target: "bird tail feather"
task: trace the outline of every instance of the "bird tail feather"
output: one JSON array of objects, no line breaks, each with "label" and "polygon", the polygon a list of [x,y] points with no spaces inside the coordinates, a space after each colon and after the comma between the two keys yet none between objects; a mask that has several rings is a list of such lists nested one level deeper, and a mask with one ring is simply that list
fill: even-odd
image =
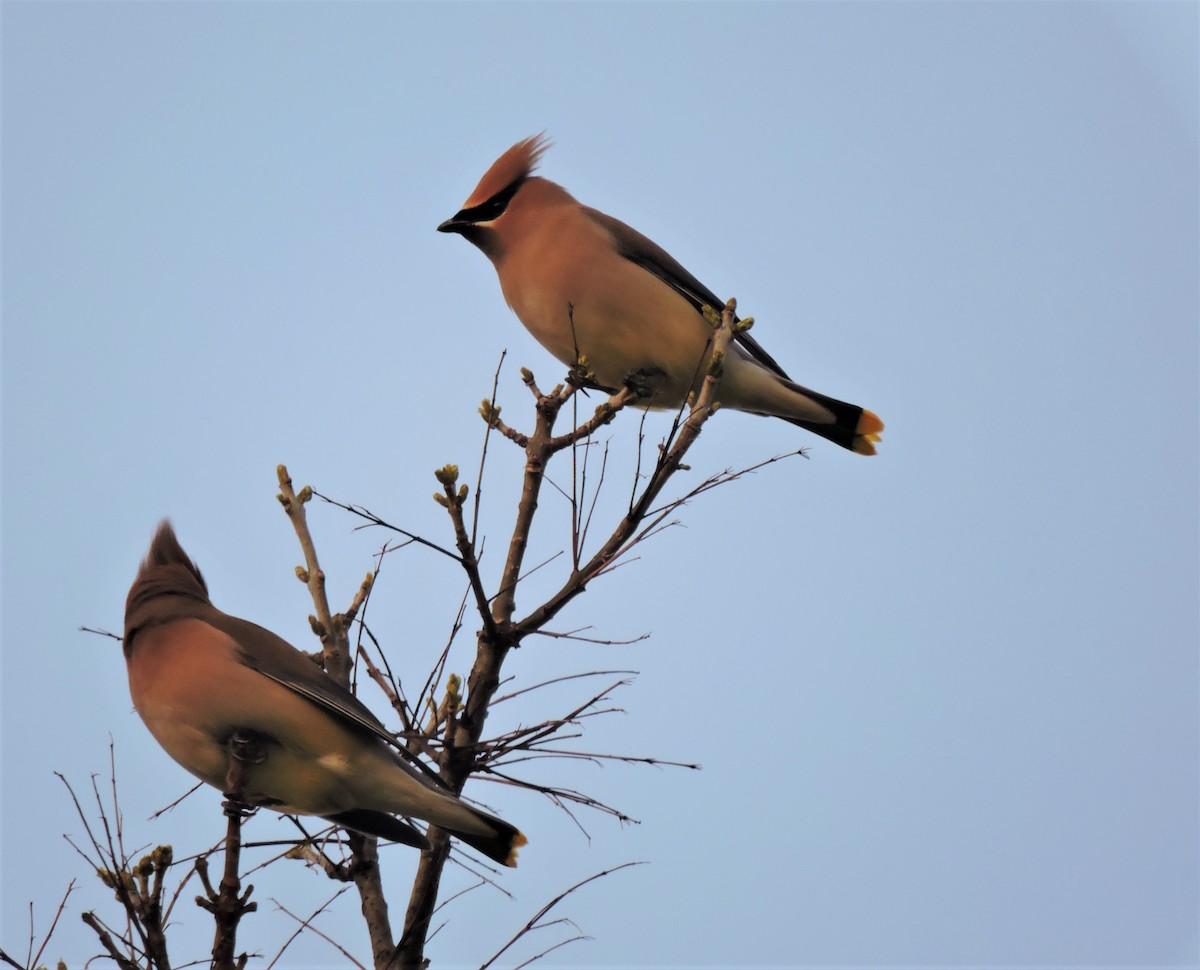
[{"label": "bird tail feather", "polygon": [[[442,826],[448,832],[495,861],[507,866],[516,867],[518,850],[527,843],[527,838],[512,825],[469,806],[463,805],[488,832],[464,831],[448,826]],[[362,834],[425,849],[429,848],[429,841],[418,829],[401,818],[382,812],[366,809],[358,809],[325,816],[327,820]]]},{"label": "bird tail feather", "polygon": [[465,832],[446,829],[454,836],[476,849],[489,858],[505,866],[516,867],[518,850],[528,842],[527,837],[512,825],[492,816],[479,812],[479,818],[495,830],[489,835],[483,835],[473,832]]},{"label": "bird tail feather", "polygon": [[356,809],[331,815],[323,816],[329,821],[362,834],[425,849],[429,847],[428,841],[418,829],[402,819],[382,812],[366,809]]},{"label": "bird tail feather", "polygon": [[790,390],[803,396],[818,404],[833,416],[832,422],[818,421],[781,415],[786,420],[834,443],[862,455],[874,455],[884,426],[880,418],[869,410],[824,395],[788,381],[782,381]]}]

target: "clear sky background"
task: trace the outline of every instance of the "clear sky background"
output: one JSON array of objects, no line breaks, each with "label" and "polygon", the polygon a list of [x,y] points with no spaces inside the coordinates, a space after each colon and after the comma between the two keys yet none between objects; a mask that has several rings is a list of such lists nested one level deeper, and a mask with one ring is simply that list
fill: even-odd
[{"label": "clear sky background", "polygon": [[[437,966],[477,966],[562,888],[629,859],[651,863],[592,884],[560,907],[590,939],[555,953],[560,966],[1195,966],[1200,959],[1198,752],[1197,34],[1196,4],[3,4],[3,947],[23,953],[30,899],[41,932],[71,878],[80,880],[47,957],[77,965],[100,949],[78,913],[114,905],[61,836],[83,834],[57,770],[83,792],[115,746],[127,843],[196,851],[220,836],[219,794],[206,790],[155,822],[148,817],[190,786],[132,712],[119,646],[77,627],[121,628],[125,594],[159,518],[169,514],[220,605],[312,650],[295,536],[275,499],[275,468],[436,540],[451,541],[431,471],[449,461],[474,471],[483,432],[476,410],[507,347],[499,397],[511,422],[528,427],[531,407],[516,368],[526,364],[549,386],[563,374],[505,307],[491,265],[462,239],[435,234],[501,150],[545,128],[555,141],[541,173],[649,235],[758,321],[755,336],[799,382],[875,409],[888,424],[879,458],[861,459],[782,423],[728,412],[710,422],[692,456],[693,478],[806,445],[811,452],[699,499],[632,564],[592,586],[555,626],[647,642],[609,647],[531,640],[509,664],[520,685],[569,671],[631,667],[642,675],[615,697],[623,712],[589,726],[585,747],[703,763],[703,771],[539,765],[546,779],[584,786],[642,823],[583,815],[590,838],[539,796],[487,784],[468,789],[529,834],[520,869],[455,904],[430,951]],[[388,559],[369,615],[395,664],[414,685],[444,642],[464,584],[450,561],[413,547]],[[243,923],[241,941],[270,957],[294,929],[272,899],[305,916],[337,887],[295,862],[253,877],[261,911]],[[383,540],[331,506],[310,513],[335,608],[344,608]],[[497,441],[489,462],[483,530],[497,553],[510,524],[521,456]],[[174,962],[206,957],[212,933],[189,888],[177,910]],[[369,951],[352,892],[317,924],[366,961]],[[496,729],[564,713],[581,689],[497,711]],[[546,495],[533,561],[567,543],[565,505]],[[384,852],[397,922],[416,854],[397,846]],[[338,954],[314,936],[289,949],[284,967],[336,966]],[[637,417],[625,414],[610,431],[614,455],[631,456]],[[281,837],[289,827],[267,812],[247,837]],[[554,563],[521,595],[528,606],[560,576]],[[465,672],[473,653],[469,623],[450,665]],[[551,929],[520,951],[526,956],[558,939]]]}]

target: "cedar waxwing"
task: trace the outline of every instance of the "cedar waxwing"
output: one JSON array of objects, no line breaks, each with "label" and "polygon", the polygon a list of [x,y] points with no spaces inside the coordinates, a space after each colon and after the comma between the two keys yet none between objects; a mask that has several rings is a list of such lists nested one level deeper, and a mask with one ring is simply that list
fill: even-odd
[{"label": "cedar waxwing", "polygon": [[[609,392],[629,381],[644,395],[643,407],[678,407],[701,381],[711,329],[699,309],[706,304],[719,310],[723,302],[659,246],[617,219],[580,204],[559,185],[531,174],[549,143],[540,135],[520,141],[495,161],[457,214],[437,227],[439,231],[459,233],[485,253],[495,266],[506,301],[533,336],[562,363],[572,367],[584,358],[598,388]],[[874,413],[796,385],[748,333],[740,332],[727,356],[717,398],[724,406],[762,415],[778,416],[860,454],[873,455],[883,424]]]},{"label": "cedar waxwing", "polygon": [[414,816],[435,823],[497,862],[515,867],[517,850],[527,840],[514,826],[468,805],[403,759],[404,752],[371,711],[300,651],[259,625],[221,613],[211,603],[203,577],[178,543],[169,521],[162,521],[127,597],[123,644],[133,704],[156,740],[175,761],[205,782],[224,791],[232,746],[242,769],[241,801],[283,812],[319,816],[358,832],[420,847],[428,845],[420,831],[393,815]]}]

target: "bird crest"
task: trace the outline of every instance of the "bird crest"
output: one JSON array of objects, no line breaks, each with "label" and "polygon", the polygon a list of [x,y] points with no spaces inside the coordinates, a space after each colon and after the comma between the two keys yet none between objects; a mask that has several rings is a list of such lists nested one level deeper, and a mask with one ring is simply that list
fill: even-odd
[{"label": "bird crest", "polygon": [[163,596],[183,597],[205,604],[210,604],[207,586],[201,573],[179,544],[169,520],[164,519],[160,524],[127,598],[126,608],[125,649],[127,653],[131,647],[132,636],[145,620],[156,599]]},{"label": "bird crest", "polygon": [[536,167],[542,154],[552,145],[544,131],[518,142],[501,155],[487,171],[463,206],[465,210],[484,203],[514,183],[528,178]]}]

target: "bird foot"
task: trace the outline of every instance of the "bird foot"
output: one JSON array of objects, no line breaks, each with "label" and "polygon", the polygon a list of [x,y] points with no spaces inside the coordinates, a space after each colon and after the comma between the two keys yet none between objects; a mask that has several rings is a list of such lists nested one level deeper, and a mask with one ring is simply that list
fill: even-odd
[{"label": "bird foot", "polygon": [[267,757],[267,745],[271,738],[260,733],[247,730],[236,730],[227,740],[225,745],[228,753],[224,810],[228,817],[247,817],[254,812],[255,808],[247,803],[243,791],[246,766],[264,763]]},{"label": "bird foot", "polygon": [[245,730],[237,730],[230,737],[227,742],[228,751],[232,759],[245,764],[261,764],[266,760],[268,737],[257,732]]},{"label": "bird foot", "polygon": [[628,373],[624,379],[624,384],[642,400],[654,397],[665,383],[666,373],[661,367],[649,366],[636,369]]}]

